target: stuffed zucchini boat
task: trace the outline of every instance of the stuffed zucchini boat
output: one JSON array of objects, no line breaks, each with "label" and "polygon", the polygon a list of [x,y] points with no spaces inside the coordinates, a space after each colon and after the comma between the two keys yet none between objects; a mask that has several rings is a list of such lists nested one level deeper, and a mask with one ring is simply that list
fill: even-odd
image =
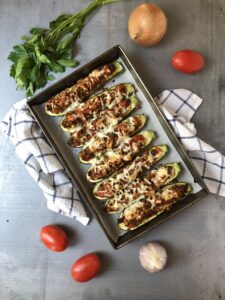
[{"label": "stuffed zucchini boat", "polygon": [[105,204],[104,211],[110,214],[119,213],[126,207],[136,200],[141,197],[150,197],[162,186],[167,184],[176,178],[179,174],[181,169],[179,163],[173,163],[167,164],[161,166],[157,169],[152,170],[145,175],[143,179],[138,178],[129,185],[124,189],[123,189],[117,194],[113,197],[108,200]]},{"label": "stuffed zucchini boat", "polygon": [[118,224],[121,229],[126,231],[135,229],[143,225],[151,220],[163,212],[170,209],[173,204],[182,199],[188,195],[192,192],[192,187],[187,183],[183,182],[179,182],[165,186],[161,190],[154,194],[150,197],[141,199],[134,202],[129,206],[123,210],[118,220]]},{"label": "stuffed zucchini boat", "polygon": [[109,176],[116,171],[116,170],[132,160],[141,150],[151,143],[151,142],[155,137],[155,133],[152,131],[143,131],[138,134],[132,137],[127,139],[125,142],[115,149],[106,151],[102,157],[93,165],[88,169],[87,174],[87,180],[91,182],[97,182]]},{"label": "stuffed zucchini boat", "polygon": [[122,65],[117,61],[104,65],[95,69],[86,77],[79,80],[72,86],[62,91],[48,100],[45,104],[45,110],[48,115],[53,116],[58,116],[66,114],[70,110],[76,107],[80,103],[86,100],[91,94],[95,90],[101,86],[107,81],[117,74],[121,72],[123,69]]},{"label": "stuffed zucchini boat", "polygon": [[145,152],[141,155],[136,157],[131,163],[122,168],[116,172],[111,176],[103,181],[96,184],[94,188],[93,193],[96,198],[100,200],[105,200],[110,198],[121,190],[125,188],[134,180],[144,172],[149,169],[153,165],[165,156],[168,151],[168,147],[165,145],[158,145],[152,147]]},{"label": "stuffed zucchini boat", "polygon": [[113,105],[117,104],[122,100],[130,97],[134,95],[135,90],[132,84],[127,83],[123,83],[115,86],[100,93],[86,101],[80,104],[74,109],[65,114],[60,123],[61,129],[67,132],[73,132],[77,126],[80,126],[86,123],[88,120],[96,118],[101,111],[107,108],[113,107]]},{"label": "stuffed zucchini boat", "polygon": [[113,149],[119,146],[123,142],[130,136],[134,134],[144,126],[147,120],[147,116],[143,115],[138,115],[132,116],[126,119],[113,128],[111,131],[105,133],[99,132],[90,139],[85,145],[79,154],[79,158],[82,163],[88,164],[92,163],[103,153],[107,150]]},{"label": "stuffed zucchini boat", "polygon": [[104,110],[99,113],[98,117],[90,120],[83,125],[79,127],[71,134],[69,139],[68,144],[73,147],[81,147],[95,135],[98,131],[104,132],[111,131],[114,126],[116,125],[127,115],[136,107],[139,105],[139,100],[134,97],[129,98],[121,100],[118,104],[109,109]]}]

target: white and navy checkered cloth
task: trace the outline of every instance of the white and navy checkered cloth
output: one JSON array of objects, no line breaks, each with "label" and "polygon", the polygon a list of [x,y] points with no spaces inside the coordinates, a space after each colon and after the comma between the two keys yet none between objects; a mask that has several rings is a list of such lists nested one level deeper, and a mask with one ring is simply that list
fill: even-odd
[{"label": "white and navy checkered cloth", "polygon": [[170,122],[178,138],[182,143],[192,161],[199,173],[202,177],[210,192],[221,196],[225,196],[225,157],[219,152],[211,146],[200,139],[196,135],[195,125],[190,122],[191,119],[203,101],[199,96],[185,89],[177,89],[173,90],[164,90],[156,99],[168,121]]},{"label": "white and navy checkered cloth", "polygon": [[33,117],[26,104],[26,99],[16,103],[9,111],[6,115],[1,124],[1,131],[10,138],[13,144],[16,152],[25,165],[26,168],[35,181],[36,181],[43,192],[47,200],[47,207],[53,211],[72,218],[75,218],[86,226],[89,220],[82,204],[80,201],[76,190],[55,153],[44,136],[39,126]]},{"label": "white and navy checkered cloth", "polygon": [[[89,220],[82,204],[79,199],[76,188],[72,183],[56,155],[48,143],[41,130],[31,114],[26,104],[26,99],[18,102],[12,107],[3,120],[1,124],[1,130],[12,142],[16,152],[21,159],[30,174],[42,190],[47,200],[47,205],[50,210],[75,219],[86,225]],[[224,156],[209,145],[199,139],[196,135],[196,130],[194,124],[189,121],[195,113],[203,100],[195,94],[185,89],[164,90],[156,99],[166,117],[173,127],[176,134],[183,144],[194,164],[208,187],[210,192],[218,195],[225,196],[225,173]]]}]

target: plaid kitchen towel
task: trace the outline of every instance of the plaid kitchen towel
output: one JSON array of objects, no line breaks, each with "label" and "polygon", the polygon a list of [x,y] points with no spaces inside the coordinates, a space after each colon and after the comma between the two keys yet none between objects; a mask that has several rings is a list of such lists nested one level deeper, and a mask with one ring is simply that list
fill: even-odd
[{"label": "plaid kitchen towel", "polygon": [[185,89],[177,89],[173,90],[164,90],[156,99],[167,119],[173,127],[174,131],[186,150],[193,163],[202,177],[210,192],[221,196],[225,196],[225,157],[211,146],[200,139],[196,135],[196,130],[194,124],[190,122],[191,119],[202,102],[201,98],[195,94]]},{"label": "plaid kitchen towel", "polygon": [[[12,142],[16,152],[23,162],[28,171],[41,188],[47,200],[47,205],[50,210],[78,220],[86,226],[89,220],[79,199],[76,188],[72,183],[56,155],[48,143],[41,130],[31,114],[26,104],[26,99],[16,103],[7,114],[1,124],[1,130]],[[224,156],[209,145],[197,138],[194,124],[190,122],[192,117],[200,105],[202,101],[196,94],[184,89],[164,90],[156,99],[166,117],[173,127],[176,134],[183,144],[194,164],[203,178],[211,193],[225,196],[225,173]]]},{"label": "plaid kitchen towel", "polygon": [[1,131],[10,138],[13,144],[16,152],[23,162],[27,170],[42,190],[47,200],[47,206],[50,210],[75,219],[76,219],[86,226],[89,220],[77,194],[76,186],[75,188],[72,183],[56,155],[44,136],[40,128],[34,119],[26,104],[26,99],[16,103],[9,111],[1,123]]}]

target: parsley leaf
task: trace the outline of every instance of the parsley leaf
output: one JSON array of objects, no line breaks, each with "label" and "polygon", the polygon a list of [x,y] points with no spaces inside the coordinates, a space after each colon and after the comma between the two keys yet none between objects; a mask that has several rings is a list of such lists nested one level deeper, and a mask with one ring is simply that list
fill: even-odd
[{"label": "parsley leaf", "polygon": [[27,96],[32,96],[36,90],[44,86],[48,80],[53,80],[54,78],[53,73],[64,72],[67,67],[75,67],[79,63],[73,59],[73,45],[77,38],[79,38],[81,30],[88,20],[90,16],[102,6],[106,4],[121,1],[119,0],[92,0],[89,5],[78,13],[72,15],[66,14],[61,15],[49,23],[49,29],[36,27],[30,29],[30,36],[22,36],[21,38],[25,43],[14,46],[7,58],[13,62],[10,71],[10,76],[15,79],[17,88],[25,90]]}]

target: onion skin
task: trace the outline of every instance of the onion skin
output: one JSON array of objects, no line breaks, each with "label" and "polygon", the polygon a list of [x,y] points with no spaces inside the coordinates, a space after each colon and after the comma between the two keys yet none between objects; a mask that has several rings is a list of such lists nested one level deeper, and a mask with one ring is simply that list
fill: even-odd
[{"label": "onion skin", "polygon": [[131,39],[137,44],[145,47],[149,47],[159,43],[165,34],[167,29],[167,19],[163,11],[157,5],[150,3],[145,3],[136,7],[131,14],[128,21],[128,31]]}]

